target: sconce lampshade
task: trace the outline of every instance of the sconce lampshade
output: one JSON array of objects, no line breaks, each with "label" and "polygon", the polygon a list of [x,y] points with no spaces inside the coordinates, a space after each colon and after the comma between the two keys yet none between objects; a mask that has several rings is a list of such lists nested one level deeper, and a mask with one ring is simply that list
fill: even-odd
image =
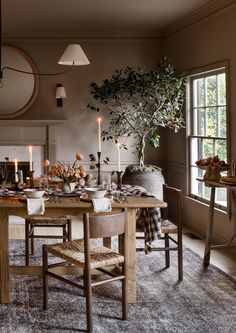
[{"label": "sconce lampshade", "polygon": [[58,64],[63,65],[71,65],[77,66],[82,65],[86,65],[90,64],[90,63],[82,49],[80,45],[76,44],[69,44],[62,56],[58,62]]},{"label": "sconce lampshade", "polygon": [[62,107],[63,106],[62,99],[66,98],[66,94],[65,89],[62,85],[63,84],[57,84],[56,93],[56,97],[57,105],[58,107]]},{"label": "sconce lampshade", "polygon": [[65,89],[62,85],[63,84],[57,84],[56,95],[56,99],[61,98],[66,98],[66,94]]}]

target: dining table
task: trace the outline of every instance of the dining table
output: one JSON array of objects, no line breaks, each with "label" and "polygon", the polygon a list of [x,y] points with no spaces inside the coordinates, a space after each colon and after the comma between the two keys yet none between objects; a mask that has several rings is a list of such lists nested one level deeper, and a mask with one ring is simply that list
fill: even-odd
[{"label": "dining table", "polygon": [[[27,202],[18,198],[20,197],[0,197],[0,304],[6,304],[11,302],[10,295],[10,276],[17,275],[25,275],[34,276],[42,275],[42,266],[11,266],[9,262],[9,216],[11,215],[18,216],[23,218],[27,218]],[[136,213],[138,208],[158,208],[167,207],[166,203],[154,197],[148,196],[130,196],[125,198],[125,200],[113,200],[112,205],[112,211],[116,211],[126,207],[127,211],[126,231],[128,240],[128,269],[127,273],[128,281],[128,299],[129,303],[136,303]],[[81,217],[83,212],[93,212],[93,207],[92,202],[72,197],[60,197],[59,200],[51,200],[45,201],[45,215],[50,216],[59,216],[66,215],[78,217]]]}]

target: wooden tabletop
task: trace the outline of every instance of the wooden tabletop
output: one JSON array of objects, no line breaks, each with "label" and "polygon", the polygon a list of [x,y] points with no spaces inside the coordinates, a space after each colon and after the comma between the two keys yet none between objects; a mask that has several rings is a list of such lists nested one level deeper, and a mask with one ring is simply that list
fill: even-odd
[{"label": "wooden tabletop", "polygon": [[[119,202],[113,200],[112,207],[117,208],[121,207],[124,208],[138,208],[167,207],[166,203],[154,197],[141,196],[129,196]],[[58,208],[63,207],[74,208],[78,207],[79,208],[85,207],[86,208],[92,207],[92,202],[85,201],[81,200],[77,197],[60,197],[53,202],[49,201],[45,201],[45,208],[49,207],[51,208],[53,207]],[[7,208],[26,207],[26,201],[23,201],[16,197],[0,197],[0,208]]]},{"label": "wooden tabletop", "polygon": [[234,183],[220,181],[206,180],[199,178],[197,178],[197,180],[203,182],[208,186],[214,187],[218,187],[227,188],[232,190],[236,190],[236,184]]}]

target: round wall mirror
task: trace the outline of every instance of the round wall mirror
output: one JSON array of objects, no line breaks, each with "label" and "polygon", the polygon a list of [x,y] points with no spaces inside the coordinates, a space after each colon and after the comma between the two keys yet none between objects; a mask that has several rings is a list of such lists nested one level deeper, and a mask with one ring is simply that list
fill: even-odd
[{"label": "round wall mirror", "polygon": [[[39,84],[39,78],[37,75],[33,75],[16,72],[8,69],[3,70],[3,77],[0,83],[0,119],[7,119],[14,118],[22,114],[28,110],[35,100],[37,96]],[[2,45],[2,68],[6,67],[6,66],[25,71],[33,72],[37,72],[37,68],[27,54],[21,50],[13,46],[9,45]]]}]

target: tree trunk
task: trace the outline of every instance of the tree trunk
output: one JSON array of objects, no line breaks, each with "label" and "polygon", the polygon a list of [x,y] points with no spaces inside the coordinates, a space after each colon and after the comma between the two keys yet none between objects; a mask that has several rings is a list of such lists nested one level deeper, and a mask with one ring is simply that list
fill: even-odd
[{"label": "tree trunk", "polygon": [[145,142],[145,136],[142,136],[140,140],[140,144],[139,155],[139,163],[140,167],[143,167],[144,165],[144,158]]}]

